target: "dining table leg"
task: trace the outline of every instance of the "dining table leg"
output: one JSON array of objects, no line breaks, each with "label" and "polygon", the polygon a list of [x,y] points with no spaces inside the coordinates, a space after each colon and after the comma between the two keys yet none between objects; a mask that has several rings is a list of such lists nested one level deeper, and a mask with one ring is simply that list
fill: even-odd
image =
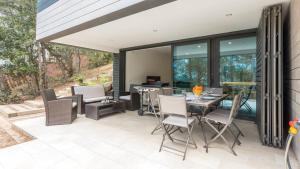
[{"label": "dining table leg", "polygon": [[208,109],[206,108],[204,108],[202,114],[202,115],[200,118],[200,125],[203,135],[205,144],[204,148],[206,148],[206,153],[208,153],[208,148],[206,134],[205,129],[203,123],[203,119],[202,121],[203,118],[202,117],[204,117],[206,112]]}]

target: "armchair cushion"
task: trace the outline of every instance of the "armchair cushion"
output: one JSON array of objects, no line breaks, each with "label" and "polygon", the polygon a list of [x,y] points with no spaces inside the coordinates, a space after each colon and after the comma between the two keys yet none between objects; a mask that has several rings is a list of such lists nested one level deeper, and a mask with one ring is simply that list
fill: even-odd
[{"label": "armchair cushion", "polygon": [[130,101],[131,99],[131,95],[128,95],[124,96],[120,96],[119,99],[121,100],[125,100]]},{"label": "armchair cushion", "polygon": [[104,96],[103,96],[101,97],[87,98],[83,99],[84,102],[87,103],[95,102],[104,100],[108,97]]},{"label": "armchair cushion", "polygon": [[105,91],[103,85],[98,85],[100,86],[74,86],[74,94],[76,95],[80,94],[83,95],[83,100],[94,98],[106,97],[105,96]]},{"label": "armchair cushion", "polygon": [[72,108],[75,108],[77,106],[77,102],[72,102]]}]

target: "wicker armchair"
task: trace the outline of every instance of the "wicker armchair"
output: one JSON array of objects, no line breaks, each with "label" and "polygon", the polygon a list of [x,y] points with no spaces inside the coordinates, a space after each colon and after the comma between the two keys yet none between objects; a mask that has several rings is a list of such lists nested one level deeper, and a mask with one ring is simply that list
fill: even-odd
[{"label": "wicker armchair", "polygon": [[76,96],[57,98],[55,93],[53,89],[46,89],[41,92],[43,99],[45,108],[46,116],[46,124],[47,126],[54,125],[71,124],[77,117],[77,113],[80,113],[81,108],[80,97]]},{"label": "wicker armchair", "polygon": [[119,100],[121,100],[125,102],[126,106],[126,110],[135,111],[133,110],[138,110],[140,107],[140,96],[138,92],[134,87],[136,86],[140,86],[141,85],[137,85],[131,84],[130,87],[130,92],[120,92],[120,95]]}]

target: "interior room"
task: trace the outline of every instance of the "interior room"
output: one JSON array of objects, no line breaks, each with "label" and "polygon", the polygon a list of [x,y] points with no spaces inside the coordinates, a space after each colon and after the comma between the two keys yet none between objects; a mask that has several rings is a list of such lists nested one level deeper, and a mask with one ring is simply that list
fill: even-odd
[{"label": "interior room", "polygon": [[162,46],[164,47],[159,47],[130,51],[126,52],[126,63],[125,70],[126,68],[125,81],[125,88],[128,92],[131,84],[138,85],[147,85],[170,86],[172,83],[172,63],[171,50],[171,46]]}]

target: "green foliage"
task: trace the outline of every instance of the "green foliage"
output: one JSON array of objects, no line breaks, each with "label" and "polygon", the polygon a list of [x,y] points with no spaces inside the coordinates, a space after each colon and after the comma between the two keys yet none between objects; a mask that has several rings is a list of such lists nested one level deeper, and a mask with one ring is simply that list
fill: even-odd
[{"label": "green foliage", "polygon": [[[80,58],[80,55],[87,55],[90,59],[90,68],[106,65],[112,61],[112,55],[109,53],[67,46],[48,43],[36,42],[35,38],[36,34],[35,30],[36,24],[36,0],[0,0],[0,51],[1,73],[6,76],[23,79],[30,78],[36,85],[27,84],[27,86],[31,86],[32,90],[27,87],[20,85],[16,91],[13,89],[0,89],[0,102],[5,102],[18,101],[19,95],[15,93],[20,93],[25,95],[36,94],[42,88],[47,88],[49,81],[54,86],[70,80],[74,73],[73,58],[76,57]],[[59,66],[63,73],[63,77],[47,77],[47,59],[44,51],[47,50],[53,59]],[[83,84],[83,77],[81,78],[77,77],[77,81]],[[8,64],[3,65],[2,61],[6,61]],[[77,70],[80,70],[80,63]],[[104,78],[102,81],[106,81]]]},{"label": "green foliage", "polygon": [[79,74],[74,75],[72,78],[72,79],[80,85],[83,84],[84,78],[85,78],[84,75],[79,73]]},{"label": "green foliage", "polygon": [[106,74],[101,74],[98,78],[100,84],[104,84],[105,83],[110,82],[110,79],[108,75]]},{"label": "green foliage", "polygon": [[250,82],[255,81],[255,73],[252,72],[256,72],[256,62],[253,62],[256,56],[255,53],[253,54],[246,54],[222,56],[220,58],[220,81],[223,82]]},{"label": "green foliage", "polygon": [[95,68],[101,66],[106,65],[112,62],[112,55],[111,53],[101,52],[88,52],[87,54],[89,57],[89,68]]},{"label": "green foliage", "polygon": [[16,93],[18,92],[13,92],[9,90],[1,89],[0,90],[0,106],[1,104],[14,103],[20,103],[22,101],[21,97]]},{"label": "green foliage", "polygon": [[36,11],[35,6],[36,0],[22,0],[6,1],[0,0],[0,13],[3,15],[0,15],[0,53],[0,59],[9,60],[10,64],[5,67],[7,73],[13,76],[24,76],[38,73],[38,66],[36,50],[35,35],[35,15]]},{"label": "green foliage", "polygon": [[101,84],[106,84],[104,83],[110,82],[110,80],[109,75],[106,74],[102,74],[98,76],[96,80],[89,80],[84,82],[85,76],[82,74],[77,74],[71,78],[81,86],[93,86]]}]

